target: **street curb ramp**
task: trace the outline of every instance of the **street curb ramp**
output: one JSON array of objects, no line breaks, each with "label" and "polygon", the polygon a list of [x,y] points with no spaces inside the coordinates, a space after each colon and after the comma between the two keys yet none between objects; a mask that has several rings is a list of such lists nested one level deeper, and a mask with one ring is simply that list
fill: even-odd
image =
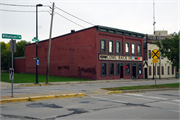
[{"label": "street curb ramp", "polygon": [[39,100],[48,99],[63,98],[77,97],[81,97],[86,96],[86,95],[82,93],[77,93],[79,94],[68,94],[54,95],[39,96],[24,97],[20,98],[16,98],[2,99],[0,101],[1,104],[12,102],[17,102],[30,101]]}]

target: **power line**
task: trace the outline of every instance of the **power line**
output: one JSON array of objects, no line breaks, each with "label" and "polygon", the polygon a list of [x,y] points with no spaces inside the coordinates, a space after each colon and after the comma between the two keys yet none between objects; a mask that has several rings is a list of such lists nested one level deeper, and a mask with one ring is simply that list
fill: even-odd
[{"label": "power line", "polygon": [[[0,9],[0,11],[11,12],[37,12],[35,11],[24,11],[12,10]],[[48,11],[37,11],[40,12],[50,12]]]},{"label": "power line", "polygon": [[[36,5],[23,5],[11,4],[0,3],[0,5],[12,6],[25,7],[36,7]],[[43,7],[49,7],[49,5],[43,5]]]},{"label": "power line", "polygon": [[56,8],[71,16],[72,16],[80,20],[89,24],[93,25],[95,25],[91,23],[84,20],[73,15],[63,10],[58,7],[55,6],[55,8]]},{"label": "power line", "polygon": [[56,12],[55,13],[62,17],[75,24],[83,28],[86,28],[82,26],[69,19],[60,14]]}]

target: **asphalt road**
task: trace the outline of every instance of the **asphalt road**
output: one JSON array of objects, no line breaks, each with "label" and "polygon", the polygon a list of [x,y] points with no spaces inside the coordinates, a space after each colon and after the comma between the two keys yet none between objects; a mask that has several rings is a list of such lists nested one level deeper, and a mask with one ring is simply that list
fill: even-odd
[{"label": "asphalt road", "polygon": [[98,95],[88,96],[80,98],[75,98],[53,99],[43,100],[37,101],[19,102],[4,104],[1,105],[1,120],[46,120],[71,120],[69,119],[76,120],[98,120],[102,119],[111,120],[119,120],[126,119],[130,120],[141,119],[143,120],[148,119],[155,119],[153,120],[162,119],[168,119],[166,120],[172,119],[179,120],[180,109],[179,108],[180,98],[178,90],[171,90],[169,91],[161,91],[141,93],[125,93],[121,94],[103,95]]},{"label": "asphalt road", "polygon": [[[48,92],[52,92],[67,91],[78,92],[76,93],[90,91],[101,88],[112,87],[128,86],[145,85],[154,85],[155,83],[155,81],[153,80],[145,80],[143,81],[139,81],[121,82],[122,81],[115,82],[111,82],[95,83],[77,84],[59,85],[46,86],[42,86],[24,87],[14,87],[13,89],[13,93],[14,95],[23,94],[43,93]],[[11,87],[1,87],[1,96],[6,96],[11,95]],[[180,81],[177,79],[173,80],[157,80],[157,84],[173,83],[177,83]]]}]

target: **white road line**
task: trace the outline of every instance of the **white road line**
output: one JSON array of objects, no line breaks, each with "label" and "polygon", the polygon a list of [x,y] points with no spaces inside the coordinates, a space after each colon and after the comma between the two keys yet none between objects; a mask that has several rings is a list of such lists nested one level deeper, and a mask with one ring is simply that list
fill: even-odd
[{"label": "white road line", "polygon": [[180,102],[179,98],[178,100],[171,100],[174,101]]},{"label": "white road line", "polygon": [[139,94],[135,94],[127,93],[127,95],[139,96],[149,98],[157,99],[168,100],[167,98],[158,97],[150,96],[146,96]]},{"label": "white road line", "polygon": [[149,99],[140,98],[137,98],[129,96],[118,95],[112,94],[114,96],[120,96],[132,98],[144,100],[153,101]]},{"label": "white road line", "polygon": [[96,98],[105,100],[118,102],[122,103],[126,103],[128,102],[116,100],[106,99],[108,98],[97,97],[91,96],[92,98]]}]

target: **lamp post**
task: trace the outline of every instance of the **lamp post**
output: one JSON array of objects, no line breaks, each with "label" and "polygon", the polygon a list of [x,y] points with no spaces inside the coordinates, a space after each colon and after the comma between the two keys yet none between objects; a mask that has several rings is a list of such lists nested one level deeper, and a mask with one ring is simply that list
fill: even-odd
[{"label": "lamp post", "polygon": [[[38,40],[37,42],[38,38],[38,5],[40,7],[44,5],[40,4],[37,4],[36,7],[36,40],[37,38],[36,43],[36,58],[38,58]],[[37,60],[39,59],[36,59],[36,84],[38,84],[38,69]]]}]

